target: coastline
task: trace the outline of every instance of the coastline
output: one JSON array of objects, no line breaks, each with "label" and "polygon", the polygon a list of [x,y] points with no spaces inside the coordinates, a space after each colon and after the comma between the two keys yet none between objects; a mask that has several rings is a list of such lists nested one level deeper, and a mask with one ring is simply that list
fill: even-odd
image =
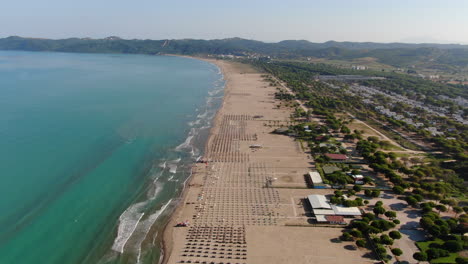
[{"label": "coastline", "polygon": [[[293,263],[341,263],[352,264],[373,263],[373,260],[361,257],[368,253],[365,249],[345,250],[355,244],[351,242],[334,242],[342,233],[342,228],[330,227],[319,227],[310,223],[310,216],[304,198],[311,194],[332,195],[333,189],[308,189],[303,176],[315,167],[308,155],[304,151],[300,142],[291,137],[271,133],[277,128],[291,125],[291,114],[293,110],[275,99],[276,87],[265,80],[265,75],[248,65],[224,60],[214,60],[192,57],[213,63],[221,69],[225,80],[225,89],[222,103],[215,116],[205,146],[203,163],[195,163],[192,167],[192,173],[174,211],[165,225],[161,243],[162,257],[159,262],[165,264],[188,263],[278,264]],[[177,223],[189,221],[189,226],[175,227]]]},{"label": "coastline", "polygon": [[[194,176],[194,172],[193,170],[196,164],[193,164],[192,166],[190,175],[185,182],[181,194],[177,199],[177,203],[175,206],[175,208],[166,221],[165,225],[162,229],[163,236],[162,237],[160,250],[160,259],[159,264],[167,263],[169,257],[172,252],[172,232],[174,228],[173,224],[183,208],[182,205],[188,194],[188,190],[192,181]],[[223,107],[225,103],[225,98],[228,94],[230,85],[227,79],[226,70],[223,66],[218,60],[214,59],[210,59],[198,57],[186,56],[181,55],[165,54],[165,56],[172,56],[188,58],[197,60],[201,60],[212,64],[216,66],[220,71],[222,75],[225,82],[224,87],[224,95],[221,104],[216,112],[214,119],[213,117],[212,125],[210,129],[208,137],[204,145],[204,153],[206,153],[210,140],[212,137],[214,128],[219,125],[220,112]]]}]

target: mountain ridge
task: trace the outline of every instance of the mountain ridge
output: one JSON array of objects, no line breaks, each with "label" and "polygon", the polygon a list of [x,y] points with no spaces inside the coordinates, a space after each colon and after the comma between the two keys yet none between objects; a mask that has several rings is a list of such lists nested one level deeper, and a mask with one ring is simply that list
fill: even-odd
[{"label": "mountain ridge", "polygon": [[464,66],[468,66],[468,45],[454,44],[434,44],[428,43],[414,44],[402,43],[346,42],[329,41],[321,43],[316,43],[305,40],[287,40],[271,43],[234,37],[232,38],[205,40],[201,39],[164,39],[160,40],[142,39],[125,39],[115,36],[110,36],[102,39],[82,38],[51,39],[39,38],[27,38],[16,36],[0,38],[0,49],[5,50],[45,51],[66,52],[101,53],[159,54],[178,54],[187,55],[206,54],[257,55],[288,59],[307,57],[334,59],[354,59],[368,57],[372,57],[383,63],[395,66],[406,66],[416,62],[429,62]]}]

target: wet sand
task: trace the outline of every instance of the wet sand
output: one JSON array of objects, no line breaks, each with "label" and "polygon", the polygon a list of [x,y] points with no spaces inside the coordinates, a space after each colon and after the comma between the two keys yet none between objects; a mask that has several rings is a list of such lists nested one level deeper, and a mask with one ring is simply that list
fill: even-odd
[{"label": "wet sand", "polygon": [[[369,253],[366,249],[354,249],[352,242],[340,242],[336,240],[341,234],[342,228],[318,227],[309,223],[303,199],[309,194],[318,193],[327,194],[333,190],[321,190],[307,189],[304,176],[312,166],[309,157],[302,149],[300,143],[289,137],[270,133],[275,129],[290,122],[291,109],[276,107],[280,103],[273,98],[276,89],[263,80],[262,74],[246,65],[224,61],[207,60],[218,66],[223,72],[226,82],[224,101],[216,116],[207,144],[204,157],[207,162],[194,164],[192,176],[178,206],[164,231],[164,256],[163,263],[246,263],[374,263],[371,259],[362,257]],[[188,227],[175,227],[176,224],[185,221],[191,222]]]}]

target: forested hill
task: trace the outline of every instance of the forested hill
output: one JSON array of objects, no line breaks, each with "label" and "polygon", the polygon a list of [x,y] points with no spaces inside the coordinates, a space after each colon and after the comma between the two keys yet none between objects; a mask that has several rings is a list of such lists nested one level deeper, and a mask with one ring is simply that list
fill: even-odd
[{"label": "forested hill", "polygon": [[253,54],[285,58],[311,57],[333,59],[350,59],[372,57],[385,64],[396,66],[405,66],[418,61],[432,61],[437,63],[464,66],[468,66],[468,45],[450,44],[417,44],[395,43],[349,42],[339,42],[331,41],[323,43],[314,43],[303,40],[287,40],[276,43],[267,43],[259,41],[234,38],[215,40],[199,40],[191,39],[169,40],[128,40],[115,37],[109,37],[104,39],[74,38],[55,40],[47,39],[14,37],[0,38],[0,49],[7,50],[48,51],[71,52],[98,53],[167,54],[182,54],[186,55],[203,54],[223,54],[242,55]]}]

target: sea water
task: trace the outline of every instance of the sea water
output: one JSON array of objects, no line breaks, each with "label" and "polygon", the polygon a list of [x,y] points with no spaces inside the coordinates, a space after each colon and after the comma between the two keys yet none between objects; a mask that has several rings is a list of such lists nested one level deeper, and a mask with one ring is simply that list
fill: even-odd
[{"label": "sea water", "polygon": [[194,59],[168,56],[104,54],[84,54],[0,51],[0,263],[28,264],[33,263],[153,263],[160,257],[158,228],[163,224],[163,217],[175,204],[185,181],[190,174],[190,163],[202,154],[210,123],[221,100],[223,84],[222,75],[214,65]]}]

